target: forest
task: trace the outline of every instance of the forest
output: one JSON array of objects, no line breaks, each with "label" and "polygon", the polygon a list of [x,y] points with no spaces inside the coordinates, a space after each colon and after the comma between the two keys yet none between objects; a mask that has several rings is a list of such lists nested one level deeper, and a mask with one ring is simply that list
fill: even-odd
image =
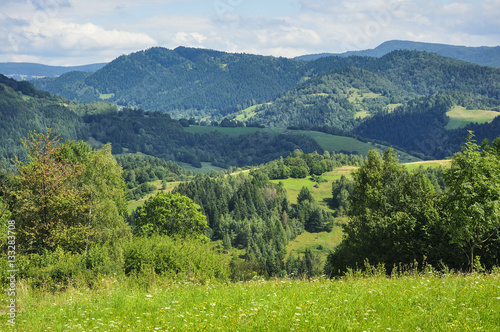
[{"label": "forest", "polygon": [[[336,131],[348,135],[385,142],[425,159],[449,157],[458,150],[469,129],[475,131],[480,139],[494,140],[500,133],[496,124],[489,121],[477,125],[473,119],[459,128],[448,128],[451,119],[447,114],[455,107],[496,112],[500,109],[500,69],[477,65],[431,53],[403,50],[393,51],[379,58],[362,56],[339,57],[333,56],[306,61],[180,47],[176,49],[154,48],[119,57],[95,73],[71,72],[58,77],[31,81],[36,87],[78,102],[108,101],[125,107],[165,113],[187,125],[186,120],[206,125],[215,124],[280,128],[323,128],[327,132]],[[204,155],[203,159],[222,167],[243,165],[235,156],[217,156],[215,162]],[[180,161],[197,164],[191,150],[178,153]],[[170,151],[154,151],[158,157],[172,156]],[[111,137],[117,150],[122,145],[121,138]],[[102,135],[102,128],[94,128],[94,135]],[[255,158],[257,163],[266,162],[272,159]],[[410,125],[417,119],[422,123],[415,127]],[[131,142],[132,149],[137,151],[137,143]],[[430,142],[425,136],[430,132]]]},{"label": "forest", "polygon": [[187,163],[200,168],[202,162],[210,162],[214,165],[224,167],[254,165],[267,162],[300,149],[306,152],[324,151],[312,138],[294,135],[283,135],[266,132],[260,132],[232,137],[214,131],[204,134],[193,134],[183,130],[182,121],[174,120],[167,114],[160,112],[151,112],[140,109],[125,108],[121,110],[109,102],[97,102],[79,104],[37,89],[27,82],[19,82],[0,75],[3,80],[0,84],[0,163],[11,164],[11,160],[16,156],[20,159],[27,158],[26,151],[22,148],[21,139],[31,131],[43,132],[52,127],[64,139],[91,141],[97,146],[112,142],[113,154],[130,153],[140,153],[150,155],[167,160]]}]

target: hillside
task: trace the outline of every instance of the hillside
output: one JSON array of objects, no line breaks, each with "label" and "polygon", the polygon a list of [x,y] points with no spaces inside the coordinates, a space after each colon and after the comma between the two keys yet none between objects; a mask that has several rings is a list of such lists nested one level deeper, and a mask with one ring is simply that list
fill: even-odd
[{"label": "hillside", "polygon": [[297,148],[307,152],[317,151],[322,153],[323,149],[312,138],[302,135],[291,135],[269,132],[257,132],[231,136],[213,131],[202,134],[186,132],[178,121],[173,119],[167,114],[159,112],[146,112],[140,109],[124,109],[119,112],[117,106],[107,102],[96,102],[88,104],[78,104],[37,89],[27,82],[19,82],[0,75],[0,162],[7,163],[16,155],[23,159],[25,152],[21,144],[21,138],[26,137],[30,131],[45,132],[49,128],[53,128],[53,134],[60,134],[62,139],[91,141],[98,145],[111,142],[115,154],[126,152],[148,154],[168,160],[187,163],[195,167],[201,167],[201,162],[208,162],[225,168],[231,166],[258,165],[291,153]]},{"label": "hillside", "polygon": [[[466,91],[498,99],[500,70],[476,65],[430,53],[411,51],[395,51],[378,58],[356,56],[347,58],[329,57],[308,62],[246,54],[235,54],[209,50],[178,47],[174,50],[155,48],[119,57],[95,73],[69,73],[57,78],[49,78],[34,81],[35,86],[70,99],[82,102],[105,100],[127,106],[141,107],[145,109],[165,111],[175,117],[192,117],[218,120],[224,116],[237,116],[250,107],[264,105],[252,113],[267,113],[256,117],[272,127],[284,127],[297,124],[297,119],[290,121],[290,117],[299,118],[302,123],[309,125],[321,124],[341,128],[353,127],[345,122],[364,115],[372,114],[382,108],[412,97],[428,95],[444,91]],[[349,100],[347,94],[354,89],[374,93],[386,98],[370,98],[373,105],[360,106],[356,98]],[[292,113],[284,116],[281,109],[285,107]],[[309,114],[310,109],[321,114]]]},{"label": "hillside", "polygon": [[[481,132],[481,138],[493,139],[500,134],[493,123],[495,113],[500,107],[500,69],[477,65],[428,52],[408,51],[393,51],[379,58],[355,56],[343,57],[324,57],[310,62],[246,54],[235,54],[210,50],[179,47],[175,49],[155,48],[119,57],[95,73],[71,72],[56,78],[50,78],[33,81],[37,87],[79,102],[107,101],[124,105],[165,112],[176,118],[187,118],[191,117],[208,122],[225,118],[275,128],[313,129],[335,134],[352,134],[381,141],[413,152],[422,157],[444,158],[457,151],[465,136],[464,132],[472,128]],[[431,131],[434,137],[444,137],[431,148],[423,144]],[[448,100],[437,112],[433,107],[436,93]],[[453,107],[469,110],[468,114],[450,112]],[[471,123],[484,123],[479,127]],[[215,161],[205,158],[199,161]]]},{"label": "hillside", "polygon": [[233,107],[246,107],[275,98],[278,94],[297,84],[302,76],[301,69],[304,65],[300,61],[287,59],[244,54],[234,54],[210,50],[180,47],[173,50],[162,48],[153,48],[117,58],[100,70],[85,77],[77,77],[67,78],[64,74],[61,78],[37,80],[33,82],[38,88],[79,101],[106,100],[127,106],[137,106],[145,109],[166,111],[178,117],[212,115],[216,113],[223,114]]},{"label": "hillside", "polygon": [[410,50],[430,52],[435,53],[440,55],[481,65],[496,67],[500,67],[500,46],[492,47],[471,47],[432,43],[417,42],[409,41],[393,40],[385,42],[373,49],[358,51],[351,51],[343,53],[326,53],[305,55],[297,57],[295,59],[308,61],[330,56],[346,57],[351,56],[361,56],[380,57],[396,50]]}]

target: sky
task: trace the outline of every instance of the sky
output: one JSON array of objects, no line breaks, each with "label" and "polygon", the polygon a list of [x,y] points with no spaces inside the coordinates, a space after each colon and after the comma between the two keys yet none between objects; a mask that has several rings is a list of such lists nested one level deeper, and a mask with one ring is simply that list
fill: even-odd
[{"label": "sky", "polygon": [[181,46],[215,49],[220,51],[291,57],[316,53],[336,53],[373,48],[388,40],[405,40],[471,46],[500,46],[500,0],[474,0],[464,1],[428,0],[182,0],[0,0],[0,62],[33,62],[51,65],[69,66],[111,61],[121,55],[158,46],[171,49]]}]

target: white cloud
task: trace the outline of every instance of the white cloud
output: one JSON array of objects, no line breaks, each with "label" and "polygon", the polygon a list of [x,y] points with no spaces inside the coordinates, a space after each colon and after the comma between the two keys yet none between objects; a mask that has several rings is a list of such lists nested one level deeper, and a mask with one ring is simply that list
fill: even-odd
[{"label": "white cloud", "polygon": [[[467,0],[453,1],[431,0],[276,0],[267,3],[261,0],[250,3],[256,8],[249,10],[250,0],[219,0],[226,3],[239,5],[223,13],[216,13],[213,0],[34,0],[11,0],[0,2],[0,55],[4,58],[38,58],[80,63],[110,60],[119,55],[158,45],[173,48],[181,45],[216,49],[233,52],[242,52],[281,56],[294,56],[306,53],[337,52],[375,47],[386,40],[399,39],[467,45],[472,46],[500,44],[500,0]],[[258,10],[264,3],[269,7],[264,11]],[[57,9],[53,3],[61,4]]]},{"label": "white cloud", "polygon": [[10,54],[14,53],[21,54],[27,57],[39,57],[44,58],[48,56],[57,57],[61,55],[80,58],[85,57],[112,59],[118,55],[157,45],[156,40],[143,33],[134,33],[117,30],[107,30],[92,23],[81,24],[67,23],[54,18],[46,21],[32,22],[12,26],[8,34],[0,34],[2,49],[2,53]]}]

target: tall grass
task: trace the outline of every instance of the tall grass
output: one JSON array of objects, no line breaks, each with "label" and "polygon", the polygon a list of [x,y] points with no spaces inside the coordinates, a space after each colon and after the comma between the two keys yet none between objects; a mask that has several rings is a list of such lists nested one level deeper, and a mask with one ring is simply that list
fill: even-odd
[{"label": "tall grass", "polygon": [[[255,331],[416,331],[464,331],[469,330],[500,331],[500,271],[487,274],[436,274],[431,272],[423,274],[405,273],[391,279],[376,270],[370,275],[353,273],[346,277],[335,280],[321,278],[307,281],[286,279],[266,280],[255,280],[245,283],[210,283],[200,284],[159,279],[146,288],[129,279],[119,281],[110,277],[99,281],[99,287],[88,289],[72,288],[60,293],[30,291],[21,284],[18,293],[21,310],[18,314],[15,328],[19,331]],[[15,330],[6,323],[6,316],[2,314],[0,326],[1,331]]]}]

